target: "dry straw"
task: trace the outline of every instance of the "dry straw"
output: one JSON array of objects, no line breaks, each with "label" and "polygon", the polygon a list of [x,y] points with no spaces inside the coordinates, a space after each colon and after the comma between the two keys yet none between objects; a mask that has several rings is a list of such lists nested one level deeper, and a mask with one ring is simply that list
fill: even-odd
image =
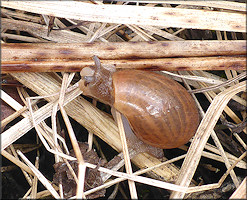
[{"label": "dry straw", "polygon": [[[75,198],[83,198],[101,189],[109,187],[128,179],[131,197],[138,198],[135,182],[150,185],[171,191],[171,198],[184,198],[185,194],[214,189],[220,187],[229,174],[237,189],[231,198],[242,196],[239,192],[243,187],[237,178],[234,167],[245,168],[247,162],[242,159],[246,156],[246,152],[238,158],[230,153],[225,151],[214,130],[217,121],[223,117],[223,112],[236,124],[242,122],[240,117],[227,105],[232,98],[241,105],[246,106],[246,100],[238,93],[246,91],[245,71],[246,63],[246,42],[237,38],[246,31],[246,6],[242,3],[222,1],[142,1],[143,5],[136,1],[136,7],[120,0],[116,5],[104,4],[100,1],[2,1],[2,40],[12,39],[31,43],[29,44],[10,44],[2,42],[2,72],[9,74],[39,96],[29,97],[25,89],[17,89],[25,104],[23,107],[8,94],[1,90],[1,98],[13,108],[16,112],[2,121],[1,128],[20,116],[24,118],[2,133],[1,154],[23,170],[25,176],[30,186],[23,198],[42,198],[52,195],[55,199],[63,198],[63,185],[55,186],[39,171],[39,153],[33,165],[20,150],[16,150],[12,144],[34,127],[38,137],[47,150],[54,155],[55,162],[64,161],[73,175],[77,185],[77,190]],[[195,135],[191,140],[191,145],[179,147],[188,153],[163,162],[147,153],[136,154],[135,150],[127,148],[125,135],[120,114],[117,111],[117,122],[104,112],[95,107],[96,103],[91,104],[81,96],[82,92],[78,88],[77,78],[74,72],[80,71],[82,67],[94,64],[91,57],[96,54],[100,57],[103,65],[114,65],[118,68],[131,68],[163,71],[162,74],[183,83],[195,99],[201,113],[202,119]],[[104,184],[84,192],[85,168],[96,168],[93,164],[85,162],[79,148],[69,116],[88,130],[91,149],[94,133],[119,153],[121,161],[111,169],[97,166],[103,180]],[[192,179],[202,156],[225,163],[227,170],[217,183],[200,186],[196,186]],[[186,34],[181,33],[191,29],[197,29],[215,32],[217,40],[186,40]],[[76,158],[69,155],[66,142],[59,134],[59,124],[56,119],[59,109],[66,125]],[[194,93],[203,93],[211,104],[205,113]],[[71,31],[63,22],[62,17],[84,33]],[[77,159],[79,172],[77,178],[69,162]],[[246,143],[238,133],[234,131],[233,135],[246,151]],[[224,70],[226,78],[219,77],[213,73],[203,70]],[[51,19],[50,15],[55,17],[53,30],[47,35],[48,28]],[[37,191],[37,184],[39,180],[47,189],[43,191]],[[184,159],[180,170],[173,162]],[[138,166],[141,170],[132,172],[131,162]],[[44,99],[48,102],[43,106],[38,108],[37,103]],[[51,117],[52,127],[46,125],[45,120]],[[207,139],[211,136],[216,145],[209,144]],[[126,173],[117,171],[125,164]],[[140,176],[144,173],[148,173],[150,177]],[[17,34],[24,31],[30,35]],[[228,41],[229,33],[233,39]],[[62,72],[60,76],[53,72]],[[241,37],[245,38],[244,33]]]}]

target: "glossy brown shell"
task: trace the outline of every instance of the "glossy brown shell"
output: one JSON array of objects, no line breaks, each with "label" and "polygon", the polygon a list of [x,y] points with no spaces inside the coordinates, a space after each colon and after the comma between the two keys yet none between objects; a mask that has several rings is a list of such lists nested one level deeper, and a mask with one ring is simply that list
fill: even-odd
[{"label": "glossy brown shell", "polygon": [[131,126],[136,135],[142,140],[148,144],[161,148],[169,149],[178,147],[188,142],[191,137],[195,134],[199,121],[199,117],[198,110],[192,97],[179,83],[162,75],[152,72],[133,70],[124,70],[113,73],[113,93],[115,98],[114,107],[128,119]]}]

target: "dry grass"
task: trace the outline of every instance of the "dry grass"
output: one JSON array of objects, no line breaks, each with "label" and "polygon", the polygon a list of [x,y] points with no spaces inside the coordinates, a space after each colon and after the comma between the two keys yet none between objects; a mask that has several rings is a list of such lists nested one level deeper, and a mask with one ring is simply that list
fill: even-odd
[{"label": "dry grass", "polygon": [[[133,0],[132,6],[120,1],[113,5],[109,4],[104,4],[100,1],[61,1],[2,1],[2,55],[3,73],[7,73],[38,95],[30,97],[25,88],[17,89],[25,105],[23,106],[1,89],[1,99],[13,108],[16,112],[2,121],[1,128],[21,116],[21,120],[1,133],[1,154],[20,168],[25,176],[30,186],[23,198],[42,198],[51,195],[55,198],[63,198],[63,188],[61,184],[57,187],[39,171],[39,151],[34,164],[19,150],[14,147],[14,143],[34,128],[40,141],[49,152],[54,155],[55,162],[77,160],[79,164],[79,173],[75,179],[77,183],[76,198],[83,198],[101,189],[116,185],[124,180],[128,180],[131,198],[138,198],[137,182],[157,187],[171,191],[170,198],[184,198],[195,192],[212,190],[220,187],[228,175],[237,189],[232,198],[241,197],[239,193],[243,188],[235,168],[245,169],[246,144],[243,137],[246,133],[246,128],[239,132],[228,127],[235,139],[243,150],[240,156],[235,155],[223,148],[223,143],[216,134],[216,123],[221,119],[226,118],[232,121],[235,126],[243,122],[247,113],[234,110],[228,104],[231,99],[246,107],[246,97],[237,94],[242,92],[246,93],[246,60],[245,29],[246,8],[244,3],[225,1],[143,1],[143,4]],[[78,88],[78,75],[73,72],[78,72],[84,66],[92,65],[92,55],[98,55],[102,60],[102,64],[109,65],[113,64],[118,68],[133,68],[157,70],[175,80],[184,84],[197,103],[202,119],[190,145],[179,147],[187,153],[170,159],[160,160],[146,153],[139,153],[127,148],[126,137],[122,126],[121,115],[117,113],[117,123],[110,116],[82,97],[82,93]],[[109,169],[97,166],[84,161],[69,116],[88,130],[90,149],[93,142],[93,135],[97,136],[118,152],[122,160],[115,168]],[[199,163],[202,157],[224,163],[227,170],[217,183],[201,185],[192,180]],[[104,184],[87,191],[83,191],[86,168],[95,168],[100,171]],[[59,135],[59,125],[57,118],[57,111],[60,111],[66,126],[75,155],[75,157],[68,155],[68,148],[64,138]],[[210,105],[207,109],[195,93],[201,93]],[[47,190],[41,191],[37,190],[38,180],[44,185]],[[138,166],[141,170],[132,172],[131,162]],[[46,104],[41,107],[36,106],[40,100],[47,100]],[[182,166],[178,166],[173,163],[184,158]],[[206,70],[220,70],[224,78],[216,73]],[[51,118],[51,127],[45,123],[47,118]],[[126,172],[117,171],[125,164]],[[54,19],[53,30],[47,33]],[[30,43],[26,44],[19,43],[10,44],[17,41]],[[147,172],[149,177],[140,175]],[[210,136],[214,144],[209,143]],[[90,45],[86,42],[97,42]],[[75,30],[69,27],[74,26]]]}]

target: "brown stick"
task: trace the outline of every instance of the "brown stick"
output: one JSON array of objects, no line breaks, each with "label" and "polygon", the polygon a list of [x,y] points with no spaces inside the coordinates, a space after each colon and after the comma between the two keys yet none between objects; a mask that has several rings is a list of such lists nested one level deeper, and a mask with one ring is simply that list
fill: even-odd
[{"label": "brown stick", "polygon": [[[104,65],[113,65],[117,68],[124,69],[136,69],[149,70],[160,71],[164,70],[169,71],[195,70],[228,70],[226,69],[242,70],[246,69],[246,57],[242,56],[221,56],[219,57],[198,57],[176,58],[148,59],[124,60],[103,60],[100,62]],[[1,73],[31,72],[76,72],[80,71],[83,67],[90,66],[94,65],[94,61],[90,60],[72,61],[53,60],[51,61],[3,61],[1,68]]]},{"label": "brown stick", "polygon": [[196,40],[197,41],[169,41],[135,42],[126,42],[102,43],[98,42],[92,43],[72,43],[68,44],[56,43],[26,43],[18,44],[14,43],[2,44],[2,61],[23,60],[35,61],[36,60],[48,60],[55,59],[67,61],[76,60],[82,60],[84,59],[91,60],[94,55],[98,56],[101,60],[130,59],[149,59],[171,57],[188,57],[209,56],[246,55],[246,41],[242,40],[215,41],[211,40],[200,41]]}]

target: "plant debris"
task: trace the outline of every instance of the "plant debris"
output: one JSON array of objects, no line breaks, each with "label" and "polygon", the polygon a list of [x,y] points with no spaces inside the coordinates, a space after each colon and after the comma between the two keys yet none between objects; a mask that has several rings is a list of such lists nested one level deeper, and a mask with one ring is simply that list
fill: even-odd
[{"label": "plant debris", "polygon": [[[63,188],[64,198],[69,198],[76,195],[76,192],[77,184],[66,163],[64,162],[58,162],[53,165],[54,168],[56,173],[54,174],[53,179],[53,183],[59,185],[57,184],[62,184]],[[87,168],[86,171],[84,190],[86,191],[90,189],[94,188],[103,184],[102,177],[101,179],[100,172],[99,172],[96,167],[95,169]],[[89,152],[88,150],[88,144],[80,142],[78,142],[79,146],[85,162],[88,162],[92,164],[96,164],[98,166],[103,166],[104,162],[103,163],[96,153],[92,148]],[[87,198],[92,199],[100,197],[104,197],[106,190],[105,188],[94,193],[88,195]],[[78,173],[78,162],[76,161],[69,161],[69,163],[77,176]],[[71,157],[72,156],[76,156],[74,154],[73,148],[70,152]]]}]

